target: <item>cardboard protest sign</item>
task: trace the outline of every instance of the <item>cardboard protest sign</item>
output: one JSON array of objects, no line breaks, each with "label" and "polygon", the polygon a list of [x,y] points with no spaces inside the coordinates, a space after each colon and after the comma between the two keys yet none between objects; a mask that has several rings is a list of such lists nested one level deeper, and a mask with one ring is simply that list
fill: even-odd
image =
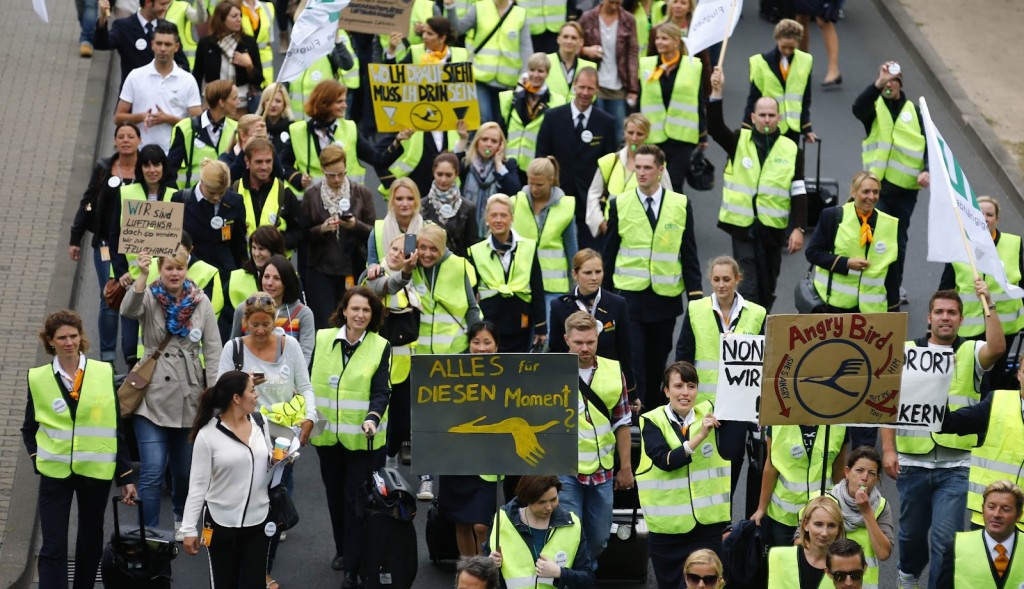
[{"label": "cardboard protest sign", "polygon": [[120,240],[117,253],[136,254],[147,252],[153,257],[174,255],[181,238],[183,221],[184,204],[158,201],[125,200],[122,207]]},{"label": "cardboard protest sign", "polygon": [[947,410],[947,399],[955,368],[954,351],[947,348],[911,347],[906,348],[906,360],[904,366],[896,421],[891,424],[882,424],[881,427],[939,432]]},{"label": "cardboard protest sign", "polygon": [[372,102],[378,132],[398,132],[408,128],[418,131],[440,131],[455,130],[459,120],[465,120],[467,129],[471,130],[480,127],[479,107],[471,62],[419,65],[399,64],[369,64]]},{"label": "cardboard protest sign", "polygon": [[896,422],[904,359],[903,348],[906,337],[906,313],[855,314],[772,315],[767,318],[764,370],[762,385],[760,423],[764,425],[877,424]]},{"label": "cardboard protest sign", "polygon": [[412,357],[411,382],[411,430],[414,464],[417,472],[452,475],[505,474],[573,474],[577,472],[578,364],[576,356],[569,354],[485,354],[481,355],[418,355]]},{"label": "cardboard protest sign", "polygon": [[714,413],[719,420],[757,422],[761,391],[765,336],[730,334],[721,338],[718,372],[718,379]]},{"label": "cardboard protest sign", "polygon": [[404,33],[408,31],[414,2],[407,0],[351,0],[346,8],[341,11],[340,20],[341,27],[349,33],[356,32],[367,33],[377,35],[389,35],[394,32]]}]

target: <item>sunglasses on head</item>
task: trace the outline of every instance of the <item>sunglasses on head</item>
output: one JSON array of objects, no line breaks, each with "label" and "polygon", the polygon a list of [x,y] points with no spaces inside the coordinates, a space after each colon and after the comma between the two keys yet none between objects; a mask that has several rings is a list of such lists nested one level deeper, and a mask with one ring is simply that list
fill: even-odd
[{"label": "sunglasses on head", "polygon": [[685,576],[687,582],[693,585],[697,585],[703,581],[704,585],[710,587],[714,586],[718,583],[719,575],[705,575],[703,576],[692,573],[686,573]]},{"label": "sunglasses on head", "polygon": [[853,571],[832,571],[831,574],[832,578],[837,582],[845,582],[846,578],[848,577],[855,581],[861,581],[864,575],[864,570],[855,570]]},{"label": "sunglasses on head", "polygon": [[274,301],[271,297],[266,295],[260,296],[253,295],[246,300],[245,303],[248,306],[253,306],[259,304],[259,305],[268,306],[274,305]]}]

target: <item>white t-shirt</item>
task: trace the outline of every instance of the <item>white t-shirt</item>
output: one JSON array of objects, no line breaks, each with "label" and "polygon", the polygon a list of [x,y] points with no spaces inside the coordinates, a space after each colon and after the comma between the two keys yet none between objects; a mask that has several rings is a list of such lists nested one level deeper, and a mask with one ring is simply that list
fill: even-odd
[{"label": "white t-shirt", "polygon": [[[283,353],[277,357],[275,361],[268,362],[256,357],[243,343],[243,370],[247,372],[263,372],[266,381],[256,387],[259,397],[258,402],[260,406],[268,408],[275,403],[290,401],[295,393],[305,397],[306,418],[316,421],[316,412],[315,399],[305,359],[298,341],[286,334]],[[218,368],[218,377],[226,372],[234,370],[234,338],[225,343]]]},{"label": "white t-shirt", "polygon": [[[202,100],[195,78],[190,74],[176,65],[168,76],[164,77],[157,71],[153,62],[134,70],[128,74],[119,96],[120,100],[131,103],[131,112],[135,114],[154,111],[158,105],[164,112],[180,118],[187,118],[189,108],[202,106]],[[153,144],[161,145],[165,152],[169,150],[173,125],[163,124],[148,128],[143,124],[139,124],[142,145]]]},{"label": "white t-shirt", "polygon": [[603,53],[598,69],[598,87],[607,90],[620,90],[624,86],[619,78],[617,66],[616,44],[619,25],[618,20],[607,26],[599,16],[601,46]]}]

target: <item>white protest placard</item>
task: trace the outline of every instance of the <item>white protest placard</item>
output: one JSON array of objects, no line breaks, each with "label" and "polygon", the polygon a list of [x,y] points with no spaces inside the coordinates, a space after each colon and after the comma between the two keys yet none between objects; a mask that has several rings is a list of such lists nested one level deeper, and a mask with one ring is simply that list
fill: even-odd
[{"label": "white protest placard", "polygon": [[[694,55],[722,41],[731,36],[741,16],[743,5],[742,0],[701,0],[697,5],[691,20],[685,41],[689,55]],[[728,19],[732,14],[732,20]]]},{"label": "white protest placard", "polygon": [[730,334],[721,338],[718,371],[718,379],[714,413],[719,420],[757,422],[761,393],[765,335],[744,335]]},{"label": "white protest placard", "polygon": [[902,377],[902,388],[899,392],[899,403],[896,422],[892,424],[863,424],[867,426],[872,426],[936,432],[940,430],[947,410],[947,399],[955,367],[955,352],[947,348],[907,347]]}]

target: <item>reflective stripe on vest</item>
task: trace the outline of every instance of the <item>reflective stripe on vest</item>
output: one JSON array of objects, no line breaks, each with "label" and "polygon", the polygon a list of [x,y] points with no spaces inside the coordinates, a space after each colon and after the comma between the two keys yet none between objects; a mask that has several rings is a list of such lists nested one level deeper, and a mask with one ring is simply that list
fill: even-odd
[{"label": "reflective stripe on vest", "polygon": [[41,475],[63,480],[73,474],[108,481],[114,478],[118,442],[117,435],[118,402],[113,386],[113,367],[108,363],[87,359],[74,421],[50,363],[29,370],[28,380],[36,422],[40,425],[34,437],[37,445],[36,468]]},{"label": "reflective stripe on vest", "polygon": [[[217,146],[210,146],[193,136],[193,120],[196,121],[196,128],[200,129],[200,116],[181,119],[172,129],[172,146],[174,134],[182,134],[185,154],[177,175],[177,188],[182,189],[193,186],[193,178],[198,179],[201,164],[204,159],[218,160],[219,155],[227,150],[237,129],[237,122],[230,118],[224,118]],[[191,154],[191,167],[189,167],[189,154]]]},{"label": "reflective stripe on vest", "polygon": [[538,241],[537,251],[545,293],[561,293],[569,290],[569,270],[570,264],[563,237],[564,232],[574,222],[575,210],[575,197],[564,194],[554,206],[547,206],[547,213],[543,227],[538,227],[531,203],[523,191],[513,196],[513,227],[517,233],[525,238]]},{"label": "reflective stripe on vest", "polygon": [[[499,104],[502,121],[506,121],[508,132],[506,147],[506,157],[516,160],[521,169],[525,170],[536,154],[538,133],[544,118],[544,112],[528,123],[524,124],[518,111],[512,107],[514,91],[508,90],[499,93]],[[549,92],[548,109],[564,104],[563,99]]]},{"label": "reflective stripe on vest", "polygon": [[667,19],[667,8],[665,0],[654,0],[651,4],[649,13],[645,11],[643,3],[638,2],[633,14],[636,25],[638,48],[640,57],[647,55],[650,39],[650,33],[653,28],[663,22]]},{"label": "reflective stripe on vest", "polygon": [[287,223],[280,214],[281,204],[280,194],[283,182],[275,178],[264,203],[258,224],[255,218],[255,213],[250,190],[242,180],[238,181],[236,191],[242,196],[245,208],[246,238],[251,237],[252,233],[260,226],[268,225],[273,226],[283,233],[287,228]]},{"label": "reflective stripe on vest", "polygon": [[[996,589],[997,585],[994,579],[988,546],[981,530],[967,532],[957,532],[953,548],[953,586],[957,589]],[[1014,541],[1014,551],[1008,568],[1004,574],[1003,583],[997,587],[1017,588],[1024,584],[1024,559],[1019,556],[1024,535],[1017,531]]]},{"label": "reflective stripe on vest", "polygon": [[[794,546],[780,546],[770,548],[768,556],[768,568],[769,572],[767,589],[791,589],[795,586],[799,587],[799,571],[797,550],[802,550],[802,547]],[[834,589],[833,582],[827,575],[823,575],[817,589]]]},{"label": "reflective stripe on vest", "polygon": [[670,191],[664,191],[656,226],[652,231],[644,206],[637,192],[621,194],[616,200],[619,232],[621,243],[615,262],[613,282],[616,289],[639,292],[651,287],[657,295],[672,297],[678,296],[683,293],[682,266],[680,252],[687,219],[687,196]]},{"label": "reflective stripe on vest", "polygon": [[[127,201],[146,201],[148,197],[144,183],[133,183],[126,185],[122,184],[119,190],[120,202],[122,219],[119,221],[123,227],[123,221],[127,206]],[[140,273],[137,263],[137,254],[127,253],[125,256],[128,263],[128,271],[133,281],[137,279]],[[163,192],[162,201],[169,202],[175,192],[173,188],[163,187]],[[113,273],[113,266],[110,271]]]},{"label": "reflective stripe on vest", "polygon": [[774,72],[761,54],[750,56],[749,61],[750,81],[757,87],[762,96],[771,97],[778,101],[780,120],[778,126],[780,133],[784,135],[790,131],[801,132],[801,121],[804,95],[811,73],[813,62],[813,55],[796,49],[791,60],[784,88],[782,82]]},{"label": "reflective stripe on vest", "polygon": [[[489,546],[500,546],[502,555],[501,575],[507,589],[555,589],[554,580],[550,578],[538,578],[535,573],[536,569],[532,546],[528,546],[511,521],[504,506],[495,517],[501,519],[496,525],[492,525],[489,537]],[[540,554],[553,561],[562,562],[561,555],[565,555],[565,568],[571,568],[575,560],[582,534],[582,527],[576,515],[570,512],[572,525],[549,528],[549,534]],[[497,535],[499,528],[501,533],[500,541]]]},{"label": "reflective stripe on vest", "polygon": [[564,71],[558,52],[548,54],[549,64],[549,75],[546,82],[552,97],[558,96],[563,105],[574,99],[573,85],[575,81],[575,75],[583,68],[589,67],[597,69],[597,63],[580,58],[577,58],[576,66],[573,72],[574,78],[572,81],[566,79],[565,69]]},{"label": "reflective stripe on vest", "polygon": [[[409,176],[417,167],[420,163],[423,155],[423,143],[426,137],[433,139],[427,132],[414,132],[411,137],[401,142],[403,151],[400,157],[388,167],[389,172],[393,175],[395,179]],[[447,143],[450,151],[458,143],[459,137],[457,131],[451,130],[447,132]]]},{"label": "reflective stripe on vest", "polygon": [[913,190],[921,189],[916,179],[925,166],[924,157],[926,142],[913,101],[906,100],[895,122],[884,99],[881,95],[875,102],[875,117],[868,135],[862,142],[862,161],[863,169],[870,170],[880,178],[904,189]]},{"label": "reflective stripe on vest", "polygon": [[650,121],[649,143],[660,144],[669,139],[695,144],[699,142],[699,92],[701,81],[702,64],[700,60],[687,56],[680,57],[670,99],[667,108],[663,99],[661,80],[649,80],[651,73],[658,65],[661,59],[658,55],[640,58],[638,75],[641,87],[640,110]]},{"label": "reflective stripe on vest", "polygon": [[291,107],[294,115],[298,116],[305,111],[305,104],[317,84],[324,80],[335,79],[333,68],[327,56],[323,56],[316,60],[300,74],[298,78],[290,83],[290,93]]},{"label": "reflective stripe on vest", "polygon": [[[956,349],[954,359],[954,372],[947,403],[947,412],[966,406],[973,406],[982,399],[975,386],[975,347],[979,342],[972,340],[966,340]],[[927,431],[896,429],[896,446],[899,453],[918,455],[930,453],[937,444],[944,447],[956,450],[971,451],[977,444],[977,435],[961,436],[953,434],[940,434]],[[916,342],[908,341],[904,347],[914,347]]]},{"label": "reflective stripe on vest", "polygon": [[481,301],[496,296],[507,298],[516,296],[529,305],[532,299],[530,287],[531,270],[536,252],[536,242],[530,239],[523,239],[516,242],[507,278],[501,261],[496,255],[492,255],[493,250],[489,238],[469,247],[469,256],[479,276],[478,291]]},{"label": "reflective stripe on vest", "polygon": [[724,174],[723,198],[718,221],[739,227],[750,227],[754,221],[756,198],[756,214],[759,221],[767,227],[780,229],[787,227],[790,211],[790,193],[798,150],[795,143],[783,135],[778,136],[762,166],[750,129],[742,129],[740,135],[735,154],[728,162]]},{"label": "reflective stripe on vest", "polygon": [[[588,475],[593,474],[602,469],[611,470],[614,466],[616,439],[612,424],[598,408],[592,407],[581,392],[578,398],[578,473]],[[614,409],[620,400],[622,391],[622,375],[619,362],[598,356],[597,363],[590,386],[593,391],[604,404],[610,416],[614,414]]]},{"label": "reflective stripe on vest", "polygon": [[[984,444],[972,450],[967,501],[967,508],[980,516],[982,512],[984,488],[997,480],[1008,480],[1019,486],[1024,478],[1024,421],[1022,417],[1020,392],[1011,390],[1001,390],[989,393],[993,396],[985,440]],[[1018,529],[1024,530],[1024,513],[1017,522]]]},{"label": "reflective stripe on vest", "polygon": [[[730,497],[731,464],[720,455],[717,444],[717,432],[710,432],[708,436],[692,455],[690,465],[674,470],[664,470],[654,465],[641,442],[640,462],[636,477],[640,501],[650,532],[668,534],[681,534],[689,532],[698,524],[705,525],[729,521],[731,512]],[[641,428],[655,427],[659,428],[671,451],[682,446],[675,424],[670,422],[664,407],[658,407],[642,415]],[[694,407],[696,424],[707,414],[714,412],[711,402],[701,402]]]},{"label": "reflective stripe on vest", "polygon": [[469,304],[466,293],[467,269],[467,260],[452,253],[428,271],[437,278],[432,286],[427,279],[423,268],[418,267],[413,271],[412,282],[419,294],[422,308],[417,345],[417,354],[451,354],[464,352],[468,347],[466,332],[467,315]]},{"label": "reflective stripe on vest", "polygon": [[[708,401],[714,402],[719,374],[718,370],[722,340],[722,336],[712,302],[712,296],[688,302],[687,316],[694,335],[695,350],[694,365],[697,370],[698,388],[697,403]],[[766,314],[766,308],[744,299],[738,323],[732,333],[754,335],[761,333]]]},{"label": "reflective stripe on vest", "polygon": [[[846,275],[815,266],[814,281],[816,291],[828,305],[842,309],[856,309],[863,313],[882,313],[888,310],[885,281],[889,266],[897,261],[898,255],[897,239],[898,219],[876,209],[877,214],[872,243],[860,246],[861,222],[854,204],[849,202],[842,206],[842,220],[837,229],[833,247],[835,255],[850,258],[866,258],[870,264],[867,269],[860,271],[850,269]],[[829,278],[831,274],[831,292],[829,292]]]},{"label": "reflective stripe on vest", "polygon": [[[349,451],[367,450],[367,442],[361,428],[368,412],[373,376],[382,361],[391,363],[389,358],[381,358],[387,344],[385,339],[373,332],[367,332],[347,363],[343,361],[342,344],[335,339],[341,329],[331,328],[317,331],[311,376],[317,410],[323,415],[327,423],[323,432],[310,440],[314,446],[332,446],[340,443]],[[385,443],[388,415],[385,409],[372,444],[373,449],[381,448]]]},{"label": "reflective stripe on vest", "polygon": [[191,3],[181,0],[174,0],[169,7],[165,15],[164,19],[176,25],[179,33],[181,48],[186,57],[189,64],[190,70],[194,69],[195,56],[198,44],[198,35],[195,28],[195,24],[188,20],[187,10],[191,7]]},{"label": "reflective stripe on vest", "polygon": [[485,47],[475,47],[474,42],[477,36],[483,39],[498,26],[501,17],[494,2],[477,2],[476,7],[476,25],[466,36],[466,46],[472,55],[474,78],[477,83],[496,83],[507,88],[515,88],[523,65],[520,53],[520,35],[526,20],[526,11],[513,2],[508,9],[512,12],[500,24],[500,29],[491,35]]},{"label": "reflective stripe on vest", "polygon": [[821,482],[823,477],[827,479],[831,477],[833,462],[840,451],[845,437],[846,427],[833,425],[829,436],[828,459],[824,460],[824,426],[818,426],[817,433],[810,455],[806,451],[800,426],[796,425],[772,426],[771,435],[771,459],[779,474],[778,479],[772,491],[771,500],[768,506],[767,515],[776,521],[789,526],[798,526],[798,513],[807,503],[811,499],[820,495]]},{"label": "reflective stripe on vest", "polygon": [[[290,139],[295,159],[295,169],[314,178],[323,178],[323,173],[318,152],[312,142],[317,140],[314,133],[310,131],[308,121],[296,121],[289,126]],[[334,136],[334,143],[339,145],[345,150],[346,158],[346,176],[350,181],[362,184],[365,179],[366,170],[360,163],[357,155],[358,133],[355,122],[348,120],[338,120]],[[303,193],[302,187],[294,187],[299,194]]]},{"label": "reflective stripe on vest", "polygon": [[[982,306],[974,290],[974,275],[967,263],[954,262],[957,290],[963,302],[963,319],[958,334],[962,337],[973,337],[984,333],[984,316]],[[989,288],[990,301],[996,305],[995,311],[1000,319],[1005,334],[1014,334],[1024,329],[1024,304],[1021,299],[1010,297],[1002,288],[992,275],[982,274]],[[996,247],[1008,284],[1018,285],[1022,277],[1020,272],[1021,236],[999,232]]]},{"label": "reflective stripe on vest", "polygon": [[517,0],[516,4],[525,10],[525,22],[529,25],[530,35],[535,36],[540,35],[546,32],[559,33],[561,26],[567,21],[567,6],[564,1],[554,0]]}]

